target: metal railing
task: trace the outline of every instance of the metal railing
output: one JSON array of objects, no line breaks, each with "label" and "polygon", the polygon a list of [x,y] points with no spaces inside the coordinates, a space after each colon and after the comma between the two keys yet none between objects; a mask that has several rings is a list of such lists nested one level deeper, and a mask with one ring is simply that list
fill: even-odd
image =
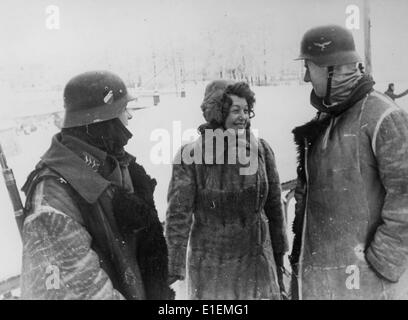
[{"label": "metal railing", "polygon": [[14,296],[13,297],[12,291],[18,289],[20,286],[20,275],[17,275],[2,281],[0,281],[0,300],[4,300],[15,299],[18,297]]}]

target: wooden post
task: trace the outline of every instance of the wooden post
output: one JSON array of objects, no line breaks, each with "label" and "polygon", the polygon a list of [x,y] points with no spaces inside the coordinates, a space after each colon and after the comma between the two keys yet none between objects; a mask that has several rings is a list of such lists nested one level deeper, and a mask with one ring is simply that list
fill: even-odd
[{"label": "wooden post", "polygon": [[372,67],[371,46],[371,29],[370,8],[370,0],[364,0],[364,8],[363,12],[364,16],[364,32],[365,54],[365,71],[366,73],[371,75],[372,73]]}]

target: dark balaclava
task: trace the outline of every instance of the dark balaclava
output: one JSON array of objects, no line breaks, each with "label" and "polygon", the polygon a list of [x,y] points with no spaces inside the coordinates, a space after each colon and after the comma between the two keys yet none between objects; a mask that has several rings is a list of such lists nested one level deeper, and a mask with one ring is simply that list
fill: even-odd
[{"label": "dark balaclava", "polygon": [[125,152],[124,147],[132,136],[131,132],[126,127],[118,118],[110,120],[88,125],[78,127],[64,128],[61,131],[62,136],[69,135],[77,138],[113,156],[119,161],[125,156]]}]

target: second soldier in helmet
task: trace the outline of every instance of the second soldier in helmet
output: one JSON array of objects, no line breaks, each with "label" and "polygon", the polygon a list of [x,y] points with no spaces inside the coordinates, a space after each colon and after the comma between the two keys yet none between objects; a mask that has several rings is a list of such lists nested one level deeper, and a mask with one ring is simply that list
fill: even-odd
[{"label": "second soldier in helmet", "polygon": [[294,228],[295,236],[291,258],[294,274],[292,296],[301,299],[408,299],[408,293],[408,145],[408,115],[382,94],[373,89],[374,82],[371,77],[362,72],[361,60],[356,52],[352,32],[338,26],[331,25],[311,29],[303,36],[300,59],[304,60],[306,69],[305,82],[311,82],[313,88],[310,98],[310,104],[318,110],[315,119],[293,131],[298,149],[298,184],[295,196],[297,201]]}]

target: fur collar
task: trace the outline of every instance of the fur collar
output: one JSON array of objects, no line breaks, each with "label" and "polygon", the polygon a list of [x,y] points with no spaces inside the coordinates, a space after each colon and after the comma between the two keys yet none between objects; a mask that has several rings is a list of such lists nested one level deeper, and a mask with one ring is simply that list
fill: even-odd
[{"label": "fur collar", "polygon": [[129,165],[129,171],[134,188],[134,193],[131,194],[120,188],[116,190],[112,203],[115,218],[119,228],[126,241],[135,252],[143,281],[147,300],[173,300],[175,296],[174,291],[168,286],[168,252],[164,234],[163,227],[158,217],[154,202],[153,195],[156,184],[156,180],[151,178],[146,172],[144,168],[133,160]]},{"label": "fur collar", "polygon": [[302,182],[306,182],[306,177],[304,168],[305,158],[305,143],[308,143],[308,148],[312,147],[317,139],[323,134],[328,127],[332,118],[331,116],[322,117],[319,112],[315,118],[304,125],[295,128],[292,132],[294,135],[294,139],[297,149],[297,158],[298,164],[297,171],[298,177]]}]

